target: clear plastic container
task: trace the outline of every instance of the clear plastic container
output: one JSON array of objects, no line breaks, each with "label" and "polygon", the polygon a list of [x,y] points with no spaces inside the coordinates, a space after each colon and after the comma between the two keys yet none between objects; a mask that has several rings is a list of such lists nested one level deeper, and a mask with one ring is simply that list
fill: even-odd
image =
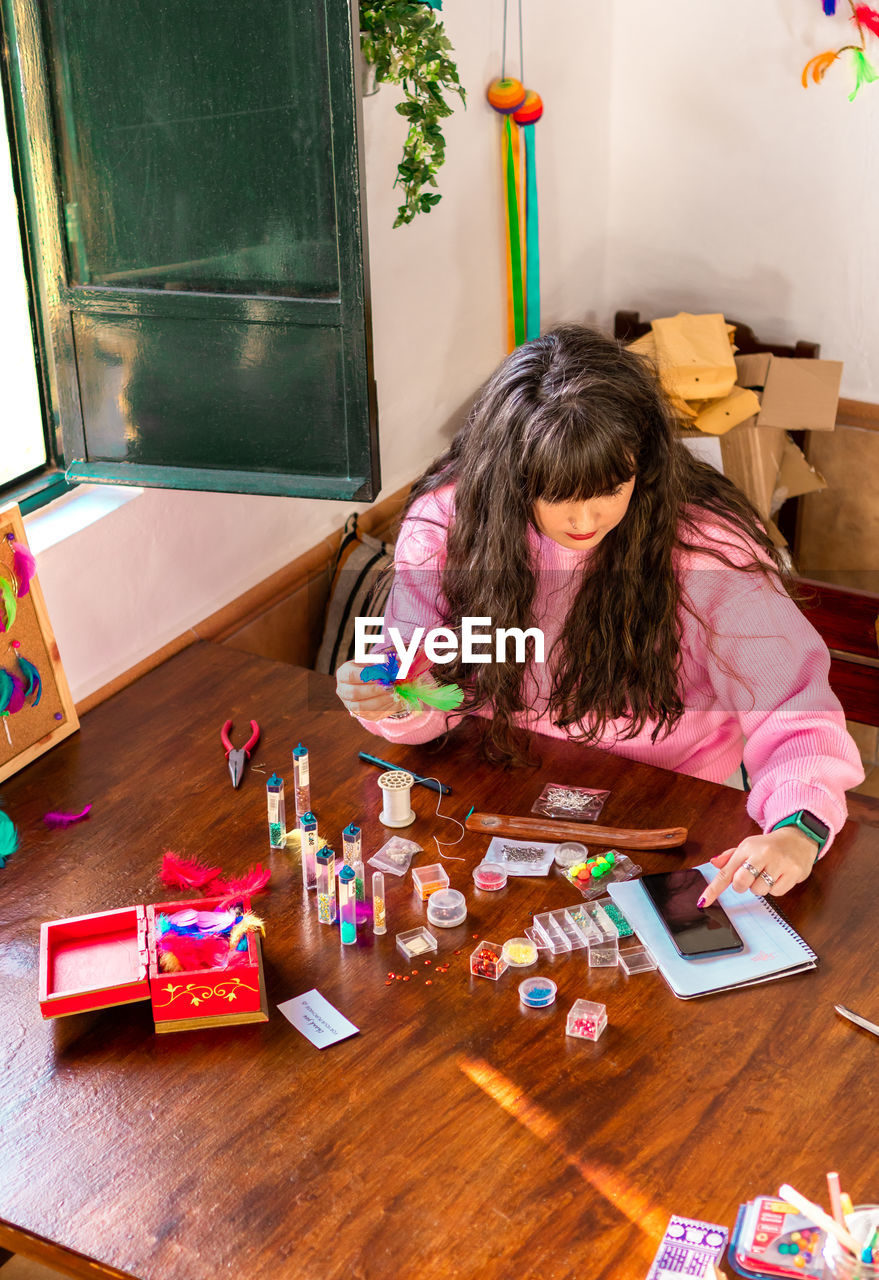
[{"label": "clear plastic container", "polygon": [[413,868],[412,873],[413,886],[423,902],[427,900],[433,893],[447,889],[449,885],[449,877],[444,867],[439,863]]},{"label": "clear plastic container", "polygon": [[444,889],[432,893],[428,899],[427,914],[428,922],[436,927],[451,928],[463,922],[467,916],[466,900],[460,891],[453,889]]},{"label": "clear plastic container", "polygon": [[387,919],[384,878],[384,874],[380,871],[374,871],[372,879],[373,933],[377,935],[385,934],[387,930],[386,917]]},{"label": "clear plastic container", "polygon": [[619,951],[619,965],[625,974],[629,975],[656,970],[657,964],[655,959],[649,949],[643,946]]},{"label": "clear plastic container", "polygon": [[606,1005],[582,999],[577,999],[572,1006],[567,1016],[566,1029],[566,1035],[574,1037],[597,1041],[607,1026]]},{"label": "clear plastic container", "polygon": [[507,884],[508,877],[507,872],[502,865],[483,862],[475,867],[472,874],[476,887],[483,890],[492,891],[503,889]]},{"label": "clear plastic container", "polygon": [[566,908],[538,914],[533,917],[532,929],[555,955],[590,946],[593,939],[598,939],[597,929],[591,920],[582,914],[582,907]]},{"label": "clear plastic container", "polygon": [[504,942],[502,953],[506,963],[512,967],[526,967],[537,962],[538,956],[538,948],[531,939],[524,937],[515,937]]},{"label": "clear plastic container", "polygon": [[563,868],[567,868],[585,862],[589,855],[589,851],[584,844],[574,841],[563,841],[557,846],[555,854],[555,864]]},{"label": "clear plastic container", "polygon": [[598,937],[593,936],[589,942],[589,967],[614,967],[618,965],[619,949],[619,936],[615,926],[603,908],[596,902],[590,902],[586,907],[586,911],[599,935]]},{"label": "clear plastic container", "polygon": [[503,956],[503,948],[498,944],[482,940],[470,957],[470,972],[475,976],[481,976],[496,981],[507,969],[507,963]]},{"label": "clear plastic container", "polygon": [[414,959],[428,953],[435,953],[437,949],[437,940],[426,928],[420,927],[396,935],[396,947],[407,959]]},{"label": "clear plastic container", "polygon": [[[868,1263],[857,1258],[832,1236],[828,1234],[822,1255],[823,1267],[822,1280],[879,1280],[879,1263]],[[870,1240],[874,1231],[879,1225],[879,1205],[858,1205],[845,1218],[847,1228],[862,1245]]]},{"label": "clear plastic container", "polygon": [[540,977],[529,977],[519,984],[518,992],[521,1002],[527,1006],[537,1008],[549,1006],[555,1002],[557,990],[557,986],[551,979]]}]

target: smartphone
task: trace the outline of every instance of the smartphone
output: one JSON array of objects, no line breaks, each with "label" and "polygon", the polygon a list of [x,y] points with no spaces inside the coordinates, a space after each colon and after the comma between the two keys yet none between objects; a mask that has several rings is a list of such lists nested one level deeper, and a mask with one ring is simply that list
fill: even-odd
[{"label": "smartphone", "polygon": [[745,945],[718,901],[705,908],[699,908],[696,903],[705,891],[708,883],[697,867],[665,873],[643,875],[641,881],[679,954],[686,959],[742,951]]}]

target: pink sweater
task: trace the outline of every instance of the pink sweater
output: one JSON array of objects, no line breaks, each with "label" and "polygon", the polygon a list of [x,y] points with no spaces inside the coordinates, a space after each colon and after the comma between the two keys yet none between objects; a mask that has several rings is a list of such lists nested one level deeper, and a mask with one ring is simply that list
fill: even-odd
[{"label": "pink sweater", "polygon": [[[846,819],[845,791],[863,781],[864,773],[856,747],[846,728],[842,708],[828,684],[829,658],[827,647],[793,601],[760,575],[729,568],[707,554],[679,554],[676,566],[683,593],[708,630],[684,610],[681,653],[685,711],[670,735],[650,742],[651,724],[633,739],[621,739],[613,722],[598,745],[623,757],[722,783],[743,760],[753,786],[747,801],[748,812],[764,831],[799,808],[811,811],[832,829],[826,850]],[[453,485],[417,499],[404,522],[395,550],[395,582],[385,610],[385,635],[392,624],[407,638],[416,624],[428,628],[442,626],[440,582],[447,530],[455,512]],[[578,588],[578,571],[592,551],[565,548],[531,528],[529,535],[538,582],[531,623],[545,631],[547,660]],[[462,718],[428,708],[403,720],[362,721],[365,727],[389,740],[414,744],[432,740]],[[548,717],[549,661],[528,668],[525,712],[516,717],[519,725],[554,738],[570,736]],[[756,554],[741,534],[703,524],[702,545],[720,544],[729,558],[744,565]]]}]

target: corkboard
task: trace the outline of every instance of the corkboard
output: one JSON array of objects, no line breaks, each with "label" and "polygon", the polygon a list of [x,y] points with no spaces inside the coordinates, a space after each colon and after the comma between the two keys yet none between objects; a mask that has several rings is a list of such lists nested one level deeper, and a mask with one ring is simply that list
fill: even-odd
[{"label": "corkboard", "polygon": [[[14,639],[20,642],[19,652],[38,669],[42,682],[42,693],[35,708],[28,702],[17,713],[0,715],[0,782],[10,776],[78,729],[79,724],[38,579],[36,574],[31,580],[28,592],[17,600],[17,613],[10,629],[4,607],[0,601],[0,622],[6,629],[0,632],[0,665],[17,674],[16,650],[11,643]],[[26,536],[18,506],[12,506],[0,512],[0,571],[11,583],[13,555],[9,536],[26,546]]]}]

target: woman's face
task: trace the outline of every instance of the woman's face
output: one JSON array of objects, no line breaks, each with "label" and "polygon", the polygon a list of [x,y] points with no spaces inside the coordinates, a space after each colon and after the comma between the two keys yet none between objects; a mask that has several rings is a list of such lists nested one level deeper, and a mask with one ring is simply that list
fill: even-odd
[{"label": "woman's face", "polygon": [[612,492],[587,499],[569,502],[551,503],[541,500],[535,501],[533,513],[535,523],[540,532],[566,548],[588,549],[597,545],[607,533],[620,524],[627,511],[635,485],[635,477],[633,476]]}]

